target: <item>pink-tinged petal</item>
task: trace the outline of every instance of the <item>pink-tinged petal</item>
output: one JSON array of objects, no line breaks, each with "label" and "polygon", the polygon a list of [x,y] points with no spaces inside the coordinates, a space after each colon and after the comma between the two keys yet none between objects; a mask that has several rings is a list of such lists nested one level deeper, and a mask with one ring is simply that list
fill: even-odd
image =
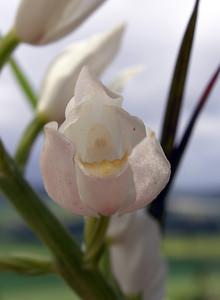
[{"label": "pink-tinged petal", "polygon": [[133,173],[133,177],[136,193],[136,201],[129,207],[123,211],[123,213],[132,211],[137,209],[142,208],[156,198],[166,185],[169,180],[170,174],[170,165],[164,154],[164,153],[159,143],[156,139],[153,130],[152,132],[148,127],[147,132],[147,137],[140,143],[136,146],[131,154],[128,159],[130,167]]},{"label": "pink-tinged petal", "polygon": [[100,178],[87,173],[80,164],[78,161],[75,165],[76,167],[77,183],[80,196],[83,203],[100,214],[106,216],[108,216],[120,211],[121,209],[130,205],[134,201],[135,197],[135,190],[131,171],[129,167],[125,167],[125,168],[121,173],[116,176],[108,176]]},{"label": "pink-tinged petal", "polygon": [[72,143],[71,143],[56,130],[58,126],[56,122],[52,122],[45,126],[45,140],[42,151],[40,163],[42,175],[45,187],[50,197],[61,206],[66,209],[71,211],[74,213],[82,215],[93,216],[97,214],[81,202],[78,191],[76,183],[75,174],[75,168],[73,158],[74,152],[74,148]]}]

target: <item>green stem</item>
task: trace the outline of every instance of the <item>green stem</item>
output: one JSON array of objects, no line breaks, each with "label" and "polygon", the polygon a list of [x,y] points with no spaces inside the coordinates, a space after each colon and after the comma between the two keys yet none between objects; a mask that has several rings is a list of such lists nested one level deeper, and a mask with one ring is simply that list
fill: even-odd
[{"label": "green stem", "polygon": [[121,296],[120,299],[98,271],[87,270],[83,267],[82,260],[83,258],[82,253],[79,247],[71,236],[41,200],[23,177],[16,164],[6,151],[2,143],[0,143],[0,188],[3,193],[17,210],[27,223],[38,236],[48,247],[54,255],[56,267],[59,273],[69,285],[83,300],[114,300],[124,299]]},{"label": "green stem", "polygon": [[143,298],[141,294],[133,294],[135,295],[130,295],[126,296],[126,299],[129,300],[142,300]]},{"label": "green stem", "polygon": [[15,159],[17,163],[21,170],[25,169],[25,166],[27,162],[33,145],[38,135],[46,122],[44,119],[36,115],[32,121],[28,125],[23,133],[16,150],[15,157]]},{"label": "green stem", "polygon": [[15,31],[12,28],[12,30],[8,32],[5,36],[0,39],[0,70],[2,69],[4,65],[7,61],[10,56],[18,45],[19,45],[20,41],[16,35]]},{"label": "green stem", "polygon": [[17,81],[19,85],[29,101],[29,102],[32,107],[32,108],[36,108],[37,104],[37,97],[35,93],[24,72],[14,58],[10,58],[9,61],[9,63]]},{"label": "green stem", "polygon": [[98,263],[99,259],[101,255],[104,244],[106,232],[109,224],[110,219],[111,218],[102,216],[98,218],[87,218],[85,222],[85,240],[86,248],[84,260],[87,267],[88,266],[95,267]]},{"label": "green stem", "polygon": [[14,272],[25,275],[35,276],[42,275],[46,275],[52,273],[56,273],[56,270],[52,261],[46,258],[38,257],[30,257],[22,255],[12,255],[4,257],[0,257],[0,272]]},{"label": "green stem", "polygon": [[99,218],[89,217],[85,217],[84,234],[84,241],[85,239],[86,248],[88,248],[90,243],[91,243],[91,240],[94,234],[94,229],[97,223],[98,219]]}]

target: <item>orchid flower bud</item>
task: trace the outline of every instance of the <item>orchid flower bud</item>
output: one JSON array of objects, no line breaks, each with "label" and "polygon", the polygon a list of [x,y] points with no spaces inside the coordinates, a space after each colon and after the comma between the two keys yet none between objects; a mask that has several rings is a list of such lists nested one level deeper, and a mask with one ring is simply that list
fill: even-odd
[{"label": "orchid flower bud", "polygon": [[41,156],[41,169],[45,187],[51,198],[65,208],[77,214],[88,216],[94,216],[101,215],[108,216],[117,212],[122,213],[133,211],[143,207],[154,199],[167,184],[170,174],[170,165],[165,156],[151,129],[147,128],[141,120],[131,115],[121,108],[122,98],[114,92],[109,90],[100,82],[91,76],[87,68],[82,68],[75,87],[75,96],[67,105],[65,113],[66,119],[59,128],[56,122],[49,123],[45,128],[45,140]]},{"label": "orchid flower bud", "polygon": [[75,29],[97,8],[106,0],[43,0],[22,0],[18,8],[14,26],[17,37],[23,42],[33,44],[47,44],[63,37]]},{"label": "orchid flower bud", "polygon": [[142,211],[122,216],[114,216],[111,220],[108,231],[108,235],[112,241],[112,245],[110,247],[110,260],[113,273],[124,293],[129,296],[142,294],[144,300],[163,300],[165,291],[165,280],[166,270],[165,263],[160,253],[161,233],[157,221],[147,214],[147,215]]},{"label": "orchid flower bud", "polygon": [[44,116],[48,120],[54,120],[61,123],[64,119],[65,108],[68,102],[72,97],[75,84],[80,71],[85,64],[91,69],[95,76],[99,76],[113,59],[119,49],[125,26],[123,25],[119,25],[111,30],[103,33],[97,34],[90,38],[74,44],[65,49],[51,64],[44,78],[37,109],[38,113]]}]

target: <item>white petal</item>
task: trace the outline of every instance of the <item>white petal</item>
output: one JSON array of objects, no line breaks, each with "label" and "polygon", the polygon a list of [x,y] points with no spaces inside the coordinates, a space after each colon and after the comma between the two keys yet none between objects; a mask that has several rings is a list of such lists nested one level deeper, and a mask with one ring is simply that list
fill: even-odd
[{"label": "white petal", "polygon": [[106,90],[101,83],[93,78],[85,67],[81,72],[77,82],[75,96],[71,104],[67,105],[66,116],[66,120],[61,126],[60,131],[76,145],[76,151],[83,162],[91,163],[106,160],[110,161],[122,158],[125,154],[129,154],[135,145],[141,141],[146,136],[144,123],[137,118],[130,115],[118,105],[120,98],[115,98],[115,94],[113,92],[113,98],[110,90]]},{"label": "white petal", "polygon": [[142,208],[157,197],[157,196],[162,190],[166,185],[169,180],[170,174],[170,165],[164,154],[164,153],[158,141],[156,140],[154,132],[149,128],[147,130],[147,137],[140,143],[134,148],[128,160],[133,173],[133,178],[135,186],[136,192],[136,202],[129,207],[124,210],[124,212],[127,212]]},{"label": "white petal", "polygon": [[86,64],[91,69],[95,76],[99,76],[105,69],[115,56],[119,48],[124,30],[124,26],[121,25],[114,28],[110,31],[98,34],[84,41],[76,43],[64,50],[54,61],[49,68],[42,85],[39,103],[37,108],[38,112],[42,113],[50,120],[55,120],[61,123],[64,119],[64,113],[66,105],[72,97],[77,78],[82,67]]},{"label": "white petal", "polygon": [[116,92],[112,91],[106,87],[96,78],[94,73],[88,66],[84,66],[81,71],[78,77],[75,88],[75,101],[76,103],[90,100],[93,98],[98,99],[106,104],[114,105],[118,105],[120,106],[122,102],[122,96]]},{"label": "white petal", "polygon": [[46,44],[54,41],[64,36],[72,31],[80,25],[96,8],[104,2],[104,0],[46,0],[22,0],[18,9],[15,24],[15,29],[18,36],[23,42],[38,44]]},{"label": "white petal", "polygon": [[[128,295],[143,292],[144,294],[144,299],[149,300],[164,300],[165,272],[165,265],[160,253],[160,248],[161,236],[158,225],[154,219],[150,216],[141,212],[130,214],[129,219],[128,219],[127,215],[118,217],[116,216],[111,219],[109,230],[109,236],[113,239],[113,243],[110,248],[111,262],[114,274],[124,292]],[[121,224],[125,222],[128,226],[121,231],[119,236],[117,233],[117,228],[121,229]],[[113,233],[116,232],[116,237]]]},{"label": "white petal", "polygon": [[116,176],[109,176],[101,178],[102,177],[91,176],[87,170],[80,164],[76,162],[76,168],[77,182],[79,193],[83,203],[95,211],[102,215],[108,216],[120,211],[121,207],[128,206],[133,202],[135,198],[135,191],[132,177],[132,173],[129,168],[125,168],[121,173]]},{"label": "white petal", "polygon": [[126,151],[122,144],[121,135],[120,136],[121,131],[119,125],[119,121],[116,114],[114,114],[115,108],[110,106],[104,105],[97,105],[94,103],[87,103],[82,105],[81,109],[79,113],[79,118],[69,124],[68,125],[69,119],[66,122],[60,129],[66,137],[73,141],[76,146],[76,150],[82,161],[88,163],[99,162],[105,160],[114,160],[122,158]]},{"label": "white petal", "polygon": [[74,96],[68,103],[65,110],[65,116],[66,120],[62,123],[60,131],[64,132],[66,127],[73,123],[78,119],[81,112],[82,104],[87,101],[95,99],[95,101],[99,100],[107,104],[121,106],[122,100],[122,96],[117,93],[112,91],[107,88],[99,81],[93,76],[91,74],[87,66],[84,66],[81,71],[78,77],[75,87]]},{"label": "white petal", "polygon": [[92,210],[82,203],[78,193],[78,189],[76,183],[74,162],[73,161],[74,152],[74,148],[72,144],[63,137],[57,130],[58,123],[54,122],[45,126],[45,135],[46,133],[45,141],[41,155],[41,160],[40,162],[42,175],[45,187],[48,193],[54,201],[55,201],[61,206],[68,210],[72,211],[74,213],[82,215],[91,215],[93,216],[97,214]]},{"label": "white petal", "polygon": [[78,115],[75,110],[72,110],[71,115],[73,117],[67,119],[60,128],[61,132],[76,145],[76,150],[83,162],[91,163],[106,160],[113,161],[111,160],[121,159],[125,154],[129,154],[132,150],[146,135],[144,123],[139,119],[130,115],[120,107],[107,105],[102,105],[98,102],[88,102],[78,108]]},{"label": "white petal", "polygon": [[145,138],[146,134],[146,129],[143,121],[137,117],[131,115],[127,112],[124,110],[120,108],[116,108],[115,111],[115,115],[116,113],[119,123],[119,127],[121,131],[120,134],[121,134],[121,138],[123,141],[124,148],[126,148],[129,154],[132,152],[133,148]]}]

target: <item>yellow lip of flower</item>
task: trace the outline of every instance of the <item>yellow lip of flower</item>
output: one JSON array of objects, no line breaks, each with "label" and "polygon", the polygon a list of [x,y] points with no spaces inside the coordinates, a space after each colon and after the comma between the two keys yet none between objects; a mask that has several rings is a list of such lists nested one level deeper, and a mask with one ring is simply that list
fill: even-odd
[{"label": "yellow lip of flower", "polygon": [[111,160],[113,161],[104,160],[99,162],[87,163],[89,162],[84,162],[79,159],[78,160],[85,171],[89,173],[91,175],[98,177],[104,177],[111,176],[115,174],[120,172],[125,166],[127,162],[128,158],[128,154],[126,152],[121,159]]}]

